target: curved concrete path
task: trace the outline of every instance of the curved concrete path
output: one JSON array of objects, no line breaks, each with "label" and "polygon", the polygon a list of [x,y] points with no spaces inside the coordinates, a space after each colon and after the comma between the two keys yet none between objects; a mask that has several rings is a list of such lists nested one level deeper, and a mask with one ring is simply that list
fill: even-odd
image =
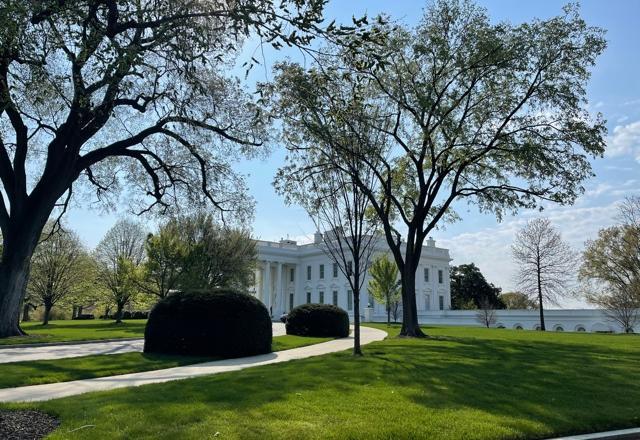
[{"label": "curved concrete path", "polygon": [[[28,402],[50,400],[90,392],[165,382],[240,370],[247,368],[290,361],[296,359],[302,359],[342,351],[353,347],[353,336],[339,339],[313,345],[272,353],[242,358],[223,360],[159,370],[98,378],[14,388],[0,389],[0,402]],[[361,344],[363,345],[376,341],[382,340],[388,335],[384,331],[367,327],[361,327]]]},{"label": "curved concrete path", "polygon": [[[8,348],[0,348],[0,364],[15,362],[58,359],[97,355],[107,355],[134,352],[142,352],[144,344],[144,339],[130,340],[98,342],[87,342],[75,344],[54,345]],[[273,336],[281,336],[286,334],[285,324],[274,321],[273,326]]]}]

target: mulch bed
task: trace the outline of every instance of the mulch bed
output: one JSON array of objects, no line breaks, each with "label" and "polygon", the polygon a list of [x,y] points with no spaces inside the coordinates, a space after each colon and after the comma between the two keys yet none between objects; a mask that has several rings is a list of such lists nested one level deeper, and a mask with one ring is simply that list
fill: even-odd
[{"label": "mulch bed", "polygon": [[29,410],[0,410],[0,439],[23,440],[38,440],[43,438],[57,428],[60,422],[52,416],[41,411]]}]

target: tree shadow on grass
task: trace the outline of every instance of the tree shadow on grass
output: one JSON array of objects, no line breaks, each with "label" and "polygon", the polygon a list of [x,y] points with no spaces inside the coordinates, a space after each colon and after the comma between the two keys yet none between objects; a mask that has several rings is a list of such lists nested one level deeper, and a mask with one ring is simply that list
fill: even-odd
[{"label": "tree shadow on grass", "polygon": [[[391,339],[365,346],[365,358],[355,358],[346,352],[189,380],[73,397],[42,404],[37,407],[59,414],[65,427],[94,423],[97,427],[87,438],[110,430],[105,423],[118,426],[120,434],[112,437],[133,438],[154,435],[160,438],[170,438],[172,432],[192,432],[195,439],[199,428],[224,429],[242,437],[281,437],[283,425],[293,437],[340,435],[358,437],[377,436],[422,437],[436,429],[448,429],[451,436],[481,437],[474,424],[483,421],[495,427],[484,438],[541,438],[551,435],[628,427],[639,424],[640,383],[639,350],[629,352],[599,345],[558,343],[551,340],[515,340],[454,337],[433,337],[425,340]],[[264,424],[255,420],[263,416]]]}]

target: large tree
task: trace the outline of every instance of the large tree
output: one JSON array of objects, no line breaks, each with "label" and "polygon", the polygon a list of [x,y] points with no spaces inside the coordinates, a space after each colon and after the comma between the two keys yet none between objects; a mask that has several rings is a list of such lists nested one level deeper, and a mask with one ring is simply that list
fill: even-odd
[{"label": "large tree", "polygon": [[[43,325],[48,324],[52,307],[61,301],[76,294],[89,286],[93,281],[92,263],[79,238],[74,232],[65,230],[45,231],[42,242],[38,246],[32,260],[31,274],[27,289],[30,302],[43,306]],[[54,226],[50,224],[48,230]]]},{"label": "large tree", "polygon": [[144,257],[145,233],[140,224],[124,219],[118,221],[105,235],[96,248],[94,253],[97,266],[97,278],[107,293],[110,302],[116,306],[116,322],[121,323],[124,307],[130,303],[139,290],[139,276]]},{"label": "large tree", "polygon": [[233,69],[236,54],[248,36],[257,35],[260,41],[274,46],[307,44],[318,29],[324,0],[228,0],[51,0],[37,1],[5,0],[0,9],[0,177],[0,228],[4,242],[0,270],[0,337],[22,334],[18,324],[19,307],[25,293],[31,257],[48,217],[62,213],[82,183],[94,188],[99,199],[115,204],[114,191],[127,186],[127,194],[140,194],[134,205],[141,212],[153,207],[162,209],[184,198],[189,204],[210,202],[224,212],[245,209],[242,180],[229,168],[234,157],[259,153],[267,136],[262,115],[234,78],[224,73]]},{"label": "large tree", "polygon": [[474,263],[469,263],[451,267],[450,272],[451,286],[450,284],[452,309],[479,309],[488,306],[494,309],[505,308],[499,296],[500,296],[501,289],[486,281],[485,277]]},{"label": "large tree", "polygon": [[574,275],[577,262],[576,255],[568,244],[562,240],[560,232],[554,228],[549,220],[545,218],[539,218],[530,221],[517,233],[512,248],[512,254],[519,267],[515,276],[519,290],[537,301],[540,319],[540,329],[545,332],[544,307],[545,302],[557,303],[558,299],[570,293],[570,283]]},{"label": "large tree", "polygon": [[[369,197],[401,274],[403,306],[402,336],[423,336],[417,317],[415,282],[424,240],[443,221],[456,218],[453,208],[456,200],[476,204],[480,210],[500,216],[526,208],[534,208],[544,201],[570,205],[583,190],[581,183],[593,174],[588,158],[600,156],[604,150],[605,125],[600,115],[594,118],[587,111],[586,85],[596,58],[606,47],[602,29],[588,26],[575,6],[567,6],[560,16],[514,25],[505,22],[493,23],[485,10],[468,1],[438,0],[428,4],[422,20],[414,30],[383,23],[378,19],[368,27],[369,42],[356,36],[349,48],[329,47],[330,56],[320,56],[307,68],[289,62],[278,66],[274,83],[265,89],[283,123],[284,141],[290,152],[286,173],[307,165],[299,158],[310,149],[336,167],[352,175],[357,185]],[[344,158],[355,155],[375,172],[377,183],[374,189],[359,181]],[[371,130],[384,135],[388,142],[369,143]]]},{"label": "large tree", "polygon": [[579,274],[587,300],[603,308],[609,318],[619,323],[626,332],[632,332],[640,311],[640,197],[629,197],[619,207],[619,219],[621,224],[600,230],[596,239],[588,241],[584,250]]}]

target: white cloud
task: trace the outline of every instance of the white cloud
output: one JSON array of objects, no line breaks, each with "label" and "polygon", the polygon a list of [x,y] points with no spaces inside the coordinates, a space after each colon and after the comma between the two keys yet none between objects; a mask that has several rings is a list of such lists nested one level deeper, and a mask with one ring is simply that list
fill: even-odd
[{"label": "white cloud", "polygon": [[617,123],[622,124],[620,123],[626,122],[629,118],[629,117],[625,115],[626,116],[622,116],[617,119]]},{"label": "white cloud", "polygon": [[[527,211],[502,223],[474,232],[463,233],[447,238],[442,238],[438,241],[438,245],[450,249],[454,265],[473,262],[478,266],[489,281],[503,288],[504,291],[515,289],[514,277],[517,267],[513,260],[510,247],[517,231],[525,225],[528,220],[538,217],[546,217],[550,219],[553,225],[561,231],[563,239],[567,241],[577,252],[581,252],[585,241],[595,238],[599,229],[609,226],[614,223],[617,201],[602,206],[580,207],[566,207],[554,206],[547,209],[541,213],[536,211]],[[559,303],[564,307],[585,307],[587,304],[574,298],[566,298]],[[603,189],[602,193],[612,193]]]},{"label": "white cloud", "polygon": [[617,125],[614,129],[612,135],[608,137],[607,148],[607,155],[614,156],[633,155],[636,160],[640,163],[640,121],[636,121],[625,125]]}]

